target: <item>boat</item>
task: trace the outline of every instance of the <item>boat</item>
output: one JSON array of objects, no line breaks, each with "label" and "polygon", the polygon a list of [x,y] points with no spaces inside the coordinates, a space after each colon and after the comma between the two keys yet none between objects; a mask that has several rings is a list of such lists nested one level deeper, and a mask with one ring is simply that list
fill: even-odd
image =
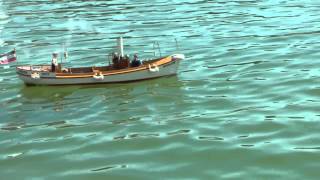
[{"label": "boat", "polygon": [[[107,65],[103,66],[75,67],[65,67],[61,64],[55,65],[56,64],[46,65],[18,65],[16,68],[16,72],[19,78],[27,85],[71,85],[92,84],[115,83],[120,83],[152,79],[176,74],[181,60],[185,59],[184,54],[173,54],[152,59],[142,61],[138,59],[137,55],[135,55],[133,60],[130,60],[128,56],[124,55],[123,46],[123,40],[121,36],[118,40],[118,52],[112,54],[112,62]],[[57,58],[58,54],[53,52],[53,60]],[[65,58],[67,58],[67,54],[65,51]]]},{"label": "boat", "polygon": [[14,48],[13,50],[7,53],[1,54],[0,55],[0,65],[6,65],[10,63],[15,62],[17,59],[16,55],[16,51]]}]

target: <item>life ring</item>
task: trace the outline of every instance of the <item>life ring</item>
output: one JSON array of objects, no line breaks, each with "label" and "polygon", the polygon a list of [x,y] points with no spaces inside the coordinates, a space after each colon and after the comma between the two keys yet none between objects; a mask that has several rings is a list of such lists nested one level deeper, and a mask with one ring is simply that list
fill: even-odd
[{"label": "life ring", "polygon": [[40,74],[36,72],[32,72],[31,74],[31,78],[36,79],[40,79]]},{"label": "life ring", "polygon": [[149,63],[148,67],[150,72],[159,72],[159,67],[156,65],[154,64],[150,65]]},{"label": "life ring", "polygon": [[93,75],[93,77],[94,79],[99,80],[103,80],[104,79],[104,75],[100,72],[96,73]]}]

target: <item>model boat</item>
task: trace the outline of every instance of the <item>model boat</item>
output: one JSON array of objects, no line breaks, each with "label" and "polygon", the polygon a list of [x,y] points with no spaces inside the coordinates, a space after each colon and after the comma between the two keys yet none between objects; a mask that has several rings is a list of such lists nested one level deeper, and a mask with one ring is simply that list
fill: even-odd
[{"label": "model boat", "polygon": [[[66,68],[56,62],[58,54],[53,52],[53,60],[51,65],[20,65],[16,67],[16,72],[21,80],[27,85],[66,85],[89,84],[112,83],[117,83],[152,79],[166,76],[175,75],[177,72],[180,61],[185,58],[183,54],[174,54],[157,58],[150,60],[140,61],[136,54],[132,61],[128,56],[124,55],[122,38],[118,38],[118,52],[112,54],[112,63],[106,66],[76,67]],[[65,59],[67,55],[65,52]]]}]

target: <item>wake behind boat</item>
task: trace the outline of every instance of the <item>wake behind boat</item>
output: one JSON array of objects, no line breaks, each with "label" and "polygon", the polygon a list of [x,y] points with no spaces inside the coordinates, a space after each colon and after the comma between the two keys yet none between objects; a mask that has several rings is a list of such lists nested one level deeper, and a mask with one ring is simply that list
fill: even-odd
[{"label": "wake behind boat", "polygon": [[123,50],[123,42],[122,38],[119,38],[118,43],[118,53],[113,53],[112,58],[112,62],[110,65],[106,66],[77,67],[67,68],[62,67],[62,65],[57,63],[58,56],[57,52],[53,54],[52,65],[24,65],[16,67],[16,72],[21,80],[28,85],[65,85],[88,84],[114,83],[136,81],[156,78],[171,75],[176,75],[180,61],[185,58],[183,54],[174,54],[141,62],[135,54],[133,61],[131,61],[128,56],[125,56]]}]

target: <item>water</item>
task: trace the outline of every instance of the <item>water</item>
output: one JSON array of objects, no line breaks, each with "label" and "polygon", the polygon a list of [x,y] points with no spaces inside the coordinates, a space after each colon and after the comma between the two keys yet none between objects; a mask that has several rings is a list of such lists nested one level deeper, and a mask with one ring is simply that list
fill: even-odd
[{"label": "water", "polygon": [[127,52],[138,52],[142,58],[152,57],[153,41],[160,42],[162,55],[175,52],[175,37],[178,41],[180,50],[188,58],[182,62],[177,76],[127,84],[56,87],[27,87],[17,78],[13,66],[9,68],[0,67],[0,173],[2,178],[9,179],[273,179],[316,179],[319,175],[320,142],[319,137],[320,102],[319,69],[320,2],[308,0],[283,1],[279,0],[251,1],[181,1],[156,0],[152,1],[92,1],[0,0],[0,42],[1,52],[6,52],[16,46],[19,64],[40,64],[50,62],[51,52],[61,49],[61,44],[66,44],[70,57],[68,65],[73,66],[99,65],[107,62],[107,54],[114,49],[116,37],[124,36]]}]

